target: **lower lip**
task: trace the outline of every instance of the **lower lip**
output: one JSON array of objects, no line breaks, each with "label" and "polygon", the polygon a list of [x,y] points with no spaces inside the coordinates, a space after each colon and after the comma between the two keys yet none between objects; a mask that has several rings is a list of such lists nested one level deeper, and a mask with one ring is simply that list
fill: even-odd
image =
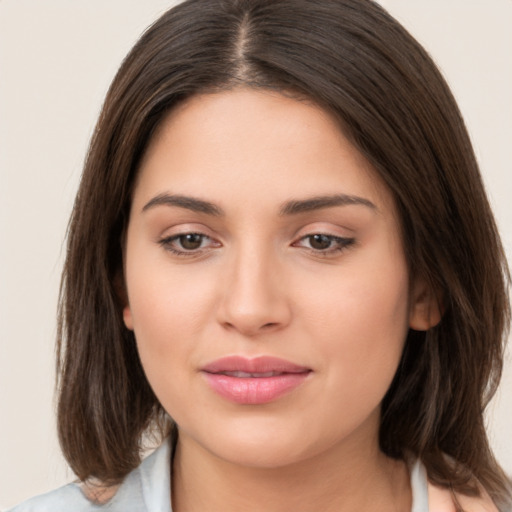
[{"label": "lower lip", "polygon": [[218,374],[203,372],[210,387],[221,396],[235,403],[252,405],[269,403],[292,391],[305,381],[310,372],[294,373],[287,373],[280,375],[271,377],[251,378],[241,378]]}]

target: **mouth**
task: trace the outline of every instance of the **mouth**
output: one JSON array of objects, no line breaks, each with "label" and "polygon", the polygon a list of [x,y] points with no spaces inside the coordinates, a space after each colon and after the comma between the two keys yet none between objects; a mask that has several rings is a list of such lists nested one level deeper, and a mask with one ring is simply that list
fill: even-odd
[{"label": "mouth", "polygon": [[262,378],[279,376],[284,374],[287,372],[280,372],[274,371],[259,373],[254,372],[234,371],[226,371],[218,373],[220,374],[232,377],[241,378]]},{"label": "mouth", "polygon": [[223,398],[238,404],[253,405],[269,403],[291,392],[302,384],[308,377],[312,371],[310,368],[298,365],[282,359],[266,356],[250,359],[239,356],[232,356],[216,360],[202,368],[201,371],[211,389]]}]

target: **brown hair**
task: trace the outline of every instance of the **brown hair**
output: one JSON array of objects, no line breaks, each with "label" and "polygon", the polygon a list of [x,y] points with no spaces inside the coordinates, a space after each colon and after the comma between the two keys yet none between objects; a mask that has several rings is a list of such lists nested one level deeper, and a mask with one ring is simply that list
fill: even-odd
[{"label": "brown hair", "polygon": [[372,0],[188,0],[164,14],[143,36],[128,55],[110,87],[89,151],[70,224],[59,314],[58,347],[59,388],[58,421],[62,451],[80,479],[96,477],[108,482],[119,481],[140,462],[141,438],[155,426],[165,431],[165,414],[148,384],[139,360],[133,333],[124,327],[121,316],[122,274],[122,239],[127,221],[135,175],[148,141],[167,112],[186,98],[205,91],[228,90],[239,85],[290,92],[309,98],[339,118],[343,130],[378,172],[394,195],[402,225],[406,254],[412,276],[422,276],[441,297],[444,313],[441,323],[427,332],[410,331],[397,374],[383,402],[380,441],[382,451],[395,458],[420,457],[432,482],[468,494],[477,493],[475,477],[501,507],[510,501],[510,484],[492,454],[485,431],[483,412],[499,381],[505,340],[510,316],[507,289],[509,277],[505,258],[465,126],[449,88],[425,51],[397,22]]}]

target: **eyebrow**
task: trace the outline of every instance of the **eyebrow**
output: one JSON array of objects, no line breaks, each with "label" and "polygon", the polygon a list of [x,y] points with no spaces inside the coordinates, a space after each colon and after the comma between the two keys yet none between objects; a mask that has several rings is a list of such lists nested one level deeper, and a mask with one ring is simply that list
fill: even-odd
[{"label": "eyebrow", "polygon": [[336,194],[334,195],[319,196],[301,200],[294,200],[288,201],[282,205],[279,213],[281,216],[294,215],[321,209],[340,206],[357,205],[361,205],[377,212],[378,209],[375,204],[367,199],[353,195],[341,194]]},{"label": "eyebrow", "polygon": [[[367,199],[356,196],[344,194],[337,194],[333,195],[320,196],[299,200],[291,200],[284,203],[279,210],[279,216],[290,216],[326,208],[353,205],[362,205],[372,210],[377,211],[376,205]],[[163,193],[156,196],[152,199],[143,207],[142,213],[157,206],[174,206],[217,217],[225,215],[224,211],[218,206],[210,202],[189,196]]]},{"label": "eyebrow", "polygon": [[152,199],[143,207],[142,212],[146,211],[157,206],[175,206],[196,212],[214,216],[223,216],[224,212],[221,208],[210,202],[188,196],[180,195],[171,195],[163,192]]}]

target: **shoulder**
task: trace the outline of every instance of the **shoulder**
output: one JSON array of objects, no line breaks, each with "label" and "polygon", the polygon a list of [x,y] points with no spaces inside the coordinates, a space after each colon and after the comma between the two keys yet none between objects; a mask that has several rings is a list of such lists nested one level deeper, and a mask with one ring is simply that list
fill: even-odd
[{"label": "shoulder", "polygon": [[411,485],[413,493],[413,512],[448,512],[456,512],[459,510],[466,512],[500,512],[484,488],[479,484],[480,493],[480,497],[470,497],[459,493],[453,494],[450,489],[438,487],[428,480],[426,468],[420,460],[416,460],[411,467]]},{"label": "shoulder", "polygon": [[73,512],[87,512],[93,510],[91,502],[85,498],[78,484],[69,484],[45,494],[32,498],[9,510],[6,512],[67,512],[73,510]]},{"label": "shoulder", "polygon": [[77,483],[72,483],[50,492],[28,500],[6,512],[94,512],[104,510],[111,512],[142,512],[156,510],[164,512],[171,512],[170,505],[170,451],[168,442],[164,442],[162,446],[144,460],[140,466],[130,473],[119,487],[103,488],[93,485],[88,486]]},{"label": "shoulder", "polygon": [[117,488],[103,488],[93,485],[85,485],[81,483],[71,483],[55,490],[32,498],[9,510],[6,512],[91,512],[105,510],[112,512],[143,512],[147,510],[143,503],[139,473],[138,469],[128,475],[122,485]]},{"label": "shoulder", "polygon": [[[429,512],[456,512],[456,509],[454,497],[450,490],[438,487],[429,482],[428,485],[428,490]],[[464,512],[499,512],[496,506],[485,490],[481,489],[481,497],[471,497],[456,493],[455,497]]]}]

